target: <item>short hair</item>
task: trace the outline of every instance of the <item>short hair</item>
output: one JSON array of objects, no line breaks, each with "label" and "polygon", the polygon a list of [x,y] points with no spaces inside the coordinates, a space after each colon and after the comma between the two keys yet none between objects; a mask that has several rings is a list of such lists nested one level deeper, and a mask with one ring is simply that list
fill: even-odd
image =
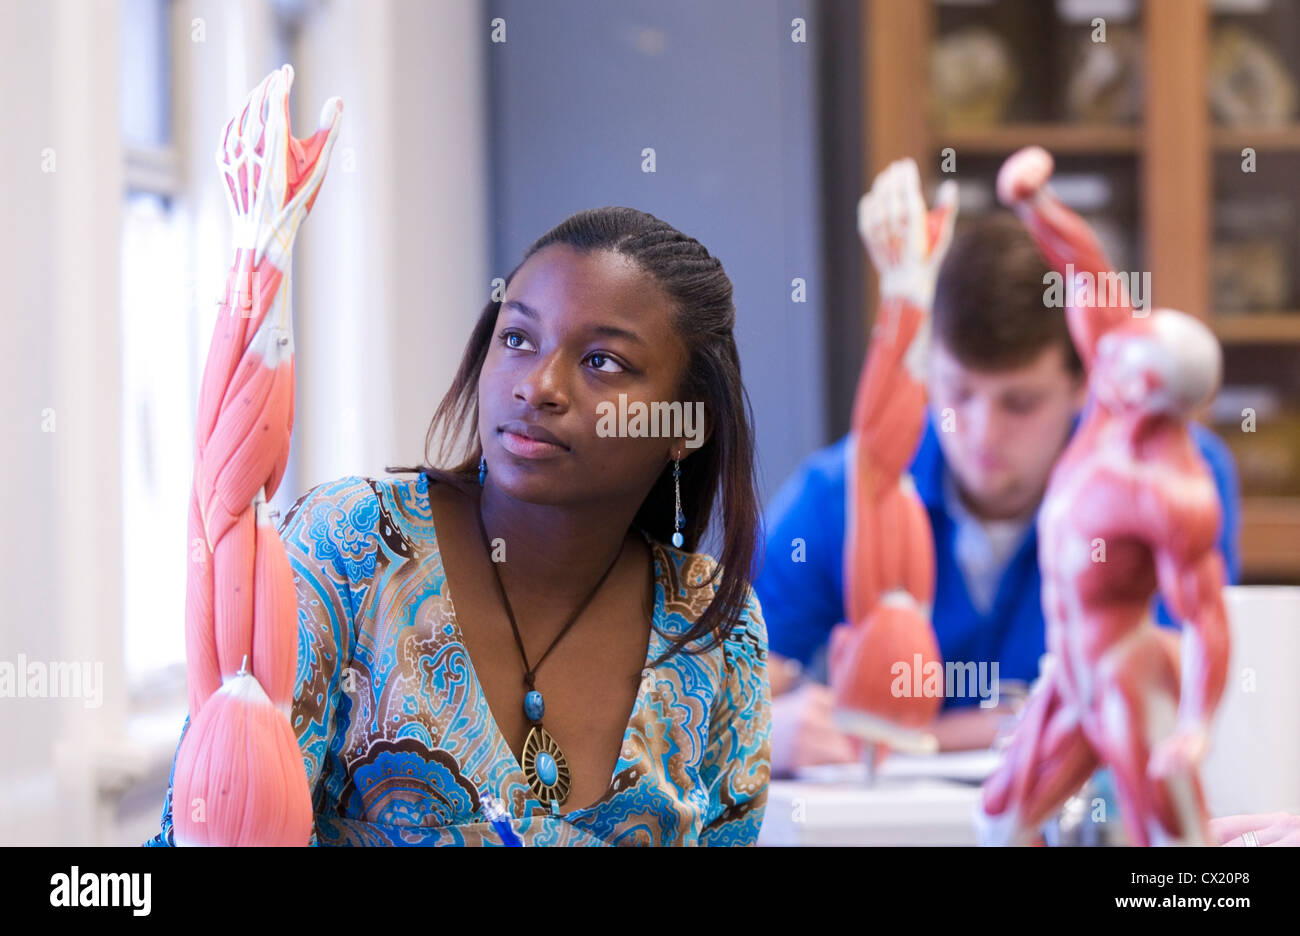
[{"label": "short hair", "polygon": [[933,300],[933,329],[935,338],[964,366],[987,371],[1012,369],[1027,364],[1052,345],[1060,345],[1068,373],[1080,377],[1084,368],[1070,336],[1064,309],[1045,304],[1046,276],[1051,270],[1028,231],[1014,215],[1001,211],[973,220],[961,228],[940,267]]}]

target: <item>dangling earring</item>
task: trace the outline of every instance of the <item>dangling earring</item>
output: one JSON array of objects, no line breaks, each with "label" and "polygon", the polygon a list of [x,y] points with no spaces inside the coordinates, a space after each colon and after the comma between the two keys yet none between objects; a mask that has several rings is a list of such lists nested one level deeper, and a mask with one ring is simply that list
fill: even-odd
[{"label": "dangling earring", "polygon": [[680,486],[680,459],[675,459],[673,473],[675,489],[675,507],[674,530],[672,537],[672,542],[675,548],[682,548],[684,541],[683,535],[680,531],[686,521],[682,512]]},{"label": "dangling earring", "polygon": [[487,468],[485,456],[481,454],[479,466],[478,482],[480,486],[484,486],[485,479],[487,472]]}]

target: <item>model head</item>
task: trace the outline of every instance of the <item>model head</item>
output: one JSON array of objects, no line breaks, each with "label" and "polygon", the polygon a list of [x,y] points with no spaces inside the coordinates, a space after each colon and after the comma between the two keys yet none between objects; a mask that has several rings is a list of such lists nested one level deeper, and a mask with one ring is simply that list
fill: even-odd
[{"label": "model head", "polygon": [[1210,399],[1219,386],[1222,372],[1222,350],[1213,333],[1199,319],[1175,310],[1158,308],[1147,318],[1136,318],[1124,327],[1110,331],[1099,340],[1092,378],[1099,402],[1112,411],[1144,415],[1161,414],[1186,419],[1193,410]]}]

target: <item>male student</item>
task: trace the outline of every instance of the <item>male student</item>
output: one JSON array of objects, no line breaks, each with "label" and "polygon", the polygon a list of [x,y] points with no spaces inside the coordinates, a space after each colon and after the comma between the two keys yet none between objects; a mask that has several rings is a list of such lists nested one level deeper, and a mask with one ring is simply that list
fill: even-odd
[{"label": "male student", "polygon": [[[1035,519],[1053,465],[1074,430],[1087,397],[1085,375],[1067,329],[1065,310],[1045,305],[1047,264],[1016,217],[1002,212],[970,223],[954,240],[935,281],[927,375],[927,425],[909,470],[934,532],[936,585],[932,621],[944,661],[998,663],[998,680],[1034,681],[1045,645]],[[847,436],[809,456],[776,495],[768,510],[765,558],[755,585],[768,630],[773,701],[773,775],[786,776],[799,766],[854,760],[851,742],[830,724],[830,689],[814,679],[799,684],[798,671],[809,666],[816,677],[831,629],[843,619],[843,552]],[[1224,442],[1195,422],[1190,431],[1216,480],[1223,511],[1219,542],[1232,583],[1239,581],[1239,493],[1235,466]],[[980,747],[990,744],[1006,712],[978,706],[979,698],[946,698],[934,731],[945,749]],[[1164,626],[1176,626],[1161,601],[1155,601],[1155,619]]]}]

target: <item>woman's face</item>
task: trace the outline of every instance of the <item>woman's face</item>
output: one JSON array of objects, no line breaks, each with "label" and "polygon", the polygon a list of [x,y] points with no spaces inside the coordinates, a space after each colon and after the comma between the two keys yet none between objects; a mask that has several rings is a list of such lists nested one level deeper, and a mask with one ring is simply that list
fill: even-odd
[{"label": "woman's face", "polygon": [[[529,503],[553,505],[627,501],[639,504],[673,453],[690,454],[681,441],[653,435],[647,418],[644,435],[608,433],[619,426],[619,407],[635,413],[637,404],[672,403],[688,363],[687,349],[672,327],[674,311],[671,299],[653,279],[625,257],[605,249],[584,254],[558,243],[538,251],[521,266],[506,290],[479,380],[479,433],[492,482],[512,497]],[[551,442],[528,438],[529,433]]]}]

